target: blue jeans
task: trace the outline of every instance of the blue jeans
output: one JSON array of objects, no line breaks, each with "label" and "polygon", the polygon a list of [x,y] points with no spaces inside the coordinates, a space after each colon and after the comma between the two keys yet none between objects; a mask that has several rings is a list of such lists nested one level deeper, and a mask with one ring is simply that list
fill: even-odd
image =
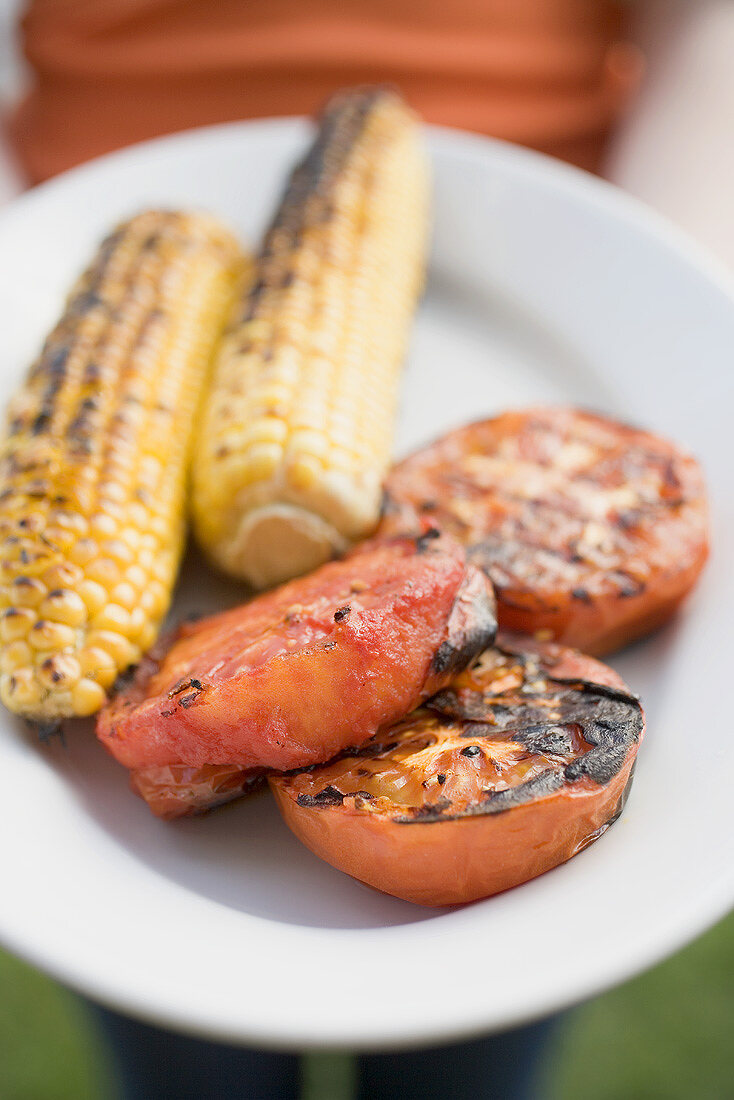
[{"label": "blue jeans", "polygon": [[[113,1058],[122,1100],[297,1100],[300,1092],[300,1060],[298,1055],[252,1050],[194,1039],[147,1025],[98,1007],[91,1006]],[[433,1097],[449,1100],[538,1100],[533,1084],[539,1061],[556,1020],[550,1020],[495,1036],[445,1046],[414,1051],[356,1056],[357,1100],[429,1100]]]}]

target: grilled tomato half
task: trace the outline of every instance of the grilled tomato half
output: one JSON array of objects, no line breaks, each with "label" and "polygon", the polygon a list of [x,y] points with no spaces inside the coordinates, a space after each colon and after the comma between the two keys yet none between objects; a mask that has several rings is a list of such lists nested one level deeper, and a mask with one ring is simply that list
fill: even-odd
[{"label": "grilled tomato half", "polygon": [[175,638],[141,663],[131,682],[99,715],[98,737],[119,761],[137,772],[132,782],[139,793],[154,792],[156,801],[176,804],[175,787],[199,810],[207,804],[207,784],[215,802],[237,794],[247,782],[236,770],[270,768],[284,770],[326,760],[349,745],[362,743],[386,722],[393,722],[448,682],[455,669],[465,666],[492,641],[496,628],[493,593],[485,574],[467,563],[463,547],[430,529],[419,537],[364,545],[355,553],[232,610],[182,627]]},{"label": "grilled tomato half", "polygon": [[410,531],[427,518],[465,544],[472,560],[486,571],[496,586],[500,627],[553,639],[599,656],[655,629],[672,615],[701,572],[708,553],[706,492],[701,471],[695,460],[664,439],[596,415],[567,408],[546,408],[507,413],[450,433],[396,466],[388,477],[383,532]]},{"label": "grilled tomato half", "polygon": [[363,748],[347,752],[330,763],[286,776],[268,778],[286,823],[315,854],[351,876],[396,897],[428,906],[469,902],[514,887],[564,862],[600,836],[622,811],[645,721],[640,704],[611,669],[571,649],[512,635],[500,635],[499,641],[430,702],[380,733]]}]

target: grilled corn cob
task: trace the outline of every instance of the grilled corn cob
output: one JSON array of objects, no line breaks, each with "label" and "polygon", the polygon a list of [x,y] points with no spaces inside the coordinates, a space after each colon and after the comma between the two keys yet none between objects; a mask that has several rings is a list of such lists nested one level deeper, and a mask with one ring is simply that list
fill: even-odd
[{"label": "grilled corn cob", "polygon": [[232,308],[241,258],[235,241],[216,221],[205,216],[149,211],[121,226],[103,243],[97,257],[72,291],[65,311],[12,403],[0,457],[0,695],[7,708],[38,722],[96,712],[119,672],[138,660],[153,640],[168,605],[182,546],[186,469],[195,411],[215,342]]},{"label": "grilled corn cob", "polygon": [[382,478],[389,460],[401,367],[411,316],[422,284],[427,232],[428,167],[415,118],[396,94],[382,88],[339,93],[326,108],[315,143],[294,173],[264,243],[240,316],[223,341],[202,418],[193,465],[193,516],[198,539],[213,560],[226,571],[263,588],[312,568],[370,531],[378,519]]}]

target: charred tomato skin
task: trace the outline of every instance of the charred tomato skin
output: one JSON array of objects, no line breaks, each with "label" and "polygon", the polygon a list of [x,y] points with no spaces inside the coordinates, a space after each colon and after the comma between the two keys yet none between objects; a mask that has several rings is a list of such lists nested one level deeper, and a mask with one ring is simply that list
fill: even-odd
[{"label": "charred tomato skin", "polygon": [[[272,776],[268,779],[286,824],[316,855],[358,880],[401,899],[426,906],[454,905],[487,897],[528,881],[569,859],[600,836],[621,812],[628,792],[638,746],[644,732],[644,716],[637,700],[613,671],[597,661],[561,646],[501,633],[496,649],[513,669],[516,657],[534,672],[524,681],[515,706],[507,706],[507,691],[496,692],[493,704],[478,703],[465,691],[468,673],[458,676],[445,693],[428,704],[441,719],[473,712],[459,736],[466,741],[460,755],[474,757],[486,733],[485,719],[504,713],[499,726],[489,736],[507,735],[511,743],[535,744],[562,736],[553,718],[538,726],[536,708],[547,706],[548,699],[561,699],[567,718],[581,718],[588,749],[573,760],[546,767],[544,762],[530,780],[459,807],[441,797],[453,777],[434,773],[423,786],[432,786],[431,802],[407,808],[363,790],[353,793],[356,784],[370,785],[364,754],[347,760],[350,783],[345,783],[339,762],[288,776]],[[397,726],[374,739],[386,750],[372,757],[373,764],[389,760],[402,733]],[[424,706],[403,724],[402,737],[412,718],[419,734],[429,710]],[[580,723],[571,720],[563,726],[574,730]]]},{"label": "charred tomato skin", "polygon": [[464,543],[472,560],[489,574],[496,589],[500,628],[552,639],[595,655],[607,654],[659,627],[673,615],[698,578],[708,556],[708,519],[704,477],[695,459],[661,437],[585,411],[568,408],[533,408],[504,414],[454,431],[399,463],[388,476],[382,532],[412,531],[417,524],[431,521]]},{"label": "charred tomato skin", "polygon": [[[345,747],[368,739],[382,723],[399,717],[448,681],[455,666],[464,666],[493,639],[496,629],[494,596],[485,575],[466,562],[465,551],[456,541],[430,534],[365,544],[347,558],[330,564],[237,608],[183,627],[175,637],[142,663],[130,684],[100,713],[97,736],[120,762],[137,771],[178,765],[190,769],[218,767],[287,769],[327,759]],[[184,784],[195,787],[199,777],[187,771]],[[139,791],[150,778],[150,773],[134,783]],[[203,808],[198,794],[195,808]]]}]

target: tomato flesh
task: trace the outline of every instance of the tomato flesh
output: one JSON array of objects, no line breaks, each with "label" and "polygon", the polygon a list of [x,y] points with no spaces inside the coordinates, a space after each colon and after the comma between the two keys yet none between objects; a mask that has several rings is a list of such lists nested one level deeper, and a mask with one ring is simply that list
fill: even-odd
[{"label": "tomato flesh", "polygon": [[[452,813],[460,813],[480,803],[488,793],[512,788],[541,774],[550,767],[570,763],[592,748],[575,724],[554,726],[546,740],[547,751],[530,749],[521,742],[510,740],[500,731],[474,733],[472,726],[457,720],[451,721],[425,708],[421,709],[369,743],[370,757],[363,753],[357,766],[352,756],[318,768],[318,783],[326,782],[346,797],[355,796],[363,807],[368,798],[371,812],[393,812],[396,808],[424,811],[450,805]],[[304,789],[310,789],[311,779],[303,783]],[[294,790],[300,785],[294,780]]]},{"label": "tomato flesh", "polygon": [[387,480],[387,508],[381,530],[388,533],[410,530],[428,519],[461,541],[494,582],[501,627],[543,636],[596,654],[608,652],[658,626],[669,617],[694,584],[707,558],[707,505],[702,474],[695,460],[662,438],[595,415],[571,409],[551,408],[511,412],[452,432],[397,465]]},{"label": "tomato flesh", "polygon": [[130,777],[131,787],[145,801],[156,816],[169,820],[203,811],[228,802],[254,790],[264,781],[264,769],[242,769],[234,765],[212,765],[194,768],[183,765],[170,765],[133,770]]},{"label": "tomato flesh", "polygon": [[451,904],[476,899],[512,887],[563,862],[602,834],[621,809],[644,724],[641,708],[612,670],[567,648],[502,634],[496,645],[454,678],[449,686],[407,718],[381,731],[370,743],[327,764],[287,776],[271,776],[269,780],[286,822],[307,845],[327,862],[388,893],[424,904]]},{"label": "tomato flesh", "polygon": [[[120,762],[144,774],[134,782],[138,790],[161,789],[160,778],[147,770],[175,765],[188,768],[287,769],[328,759],[349,744],[358,744],[372,736],[381,724],[396,720],[448,681],[456,668],[465,666],[494,636],[496,626],[491,585],[479,570],[466,564],[464,549],[455,540],[429,536],[367,544],[344,561],[334,562],[244,606],[182,628],[171,644],[142,663],[131,685],[102,710],[97,735]],[[218,779],[210,769],[202,778],[185,771],[181,786],[197,790],[191,809],[201,809],[205,780],[212,780],[212,799],[219,799]],[[172,788],[179,773],[170,772]]]}]

